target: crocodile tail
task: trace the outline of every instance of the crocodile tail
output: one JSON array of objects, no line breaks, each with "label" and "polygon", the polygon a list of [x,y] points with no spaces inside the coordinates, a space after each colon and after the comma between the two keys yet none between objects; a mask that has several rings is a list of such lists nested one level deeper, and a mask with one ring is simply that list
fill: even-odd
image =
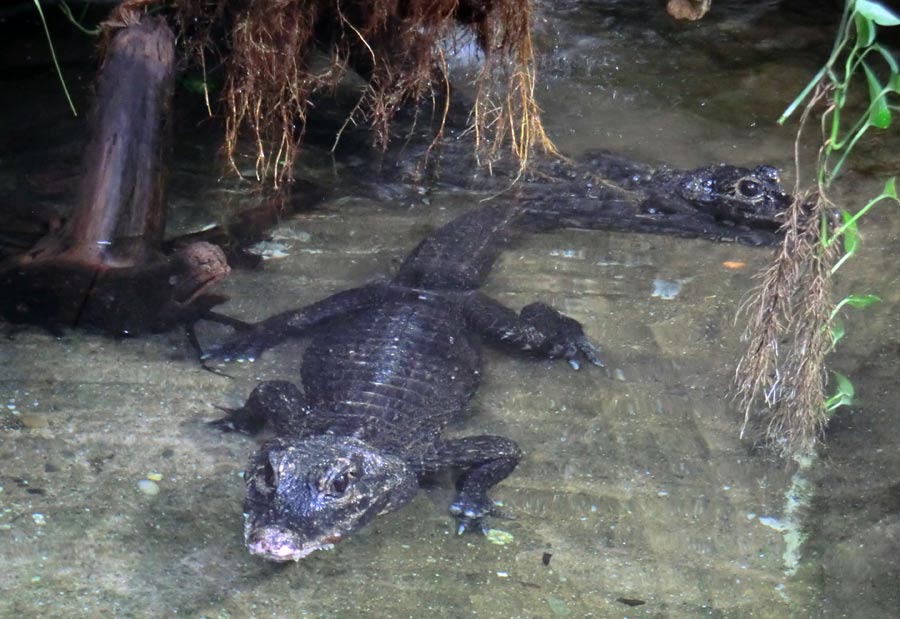
[{"label": "crocodile tail", "polygon": [[398,272],[395,282],[407,286],[433,289],[470,290],[476,289],[484,283],[501,251],[517,236],[517,223],[523,210],[518,204],[491,204],[468,212],[448,223],[426,237],[406,259]]}]

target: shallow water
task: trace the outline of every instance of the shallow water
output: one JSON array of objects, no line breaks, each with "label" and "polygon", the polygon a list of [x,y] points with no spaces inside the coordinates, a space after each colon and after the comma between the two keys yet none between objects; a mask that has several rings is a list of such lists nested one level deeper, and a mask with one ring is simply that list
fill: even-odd
[{"label": "shallow water", "polygon": [[[866,222],[863,255],[851,264],[842,291],[878,293],[885,301],[853,319],[834,366],[855,381],[860,401],[836,418],[826,446],[806,477],[811,499],[795,516],[808,540],[795,567],[783,528],[791,513],[785,495],[798,489],[789,466],[739,440],[740,416],[726,396],[739,348],[735,310],[769,256],[768,250],[654,236],[568,231],[528,238],[503,255],[484,291],[512,308],[543,300],[581,321],[592,339],[602,344],[609,371],[511,357],[488,349],[484,384],[472,405],[476,413],[453,431],[501,434],[515,439],[527,454],[515,472],[492,492],[516,518],[491,522],[514,537],[506,546],[473,535],[457,536],[447,509],[452,490],[440,482],[398,512],[384,517],[331,552],[318,552],[296,565],[273,566],[251,558],[241,544],[242,469],[257,440],[215,433],[204,426],[224,406],[238,405],[260,379],[297,377],[302,342],[282,345],[253,365],[228,368],[233,380],[201,370],[181,333],[120,340],[72,331],[60,338],[29,328],[0,343],[0,562],[0,616],[233,617],[879,617],[896,608],[900,530],[900,419],[894,409],[898,360],[898,219],[882,211]],[[564,3],[559,11],[539,13],[537,43],[544,50],[540,97],[548,130],[566,154],[604,147],[682,168],[713,161],[789,165],[794,135],[771,121],[815,68],[830,37],[764,12],[750,21],[735,10],[693,25],[672,25],[662,13],[650,20],[623,3]],[[220,288],[233,299],[221,311],[256,320],[389,273],[425,233],[468,208],[482,195],[441,188],[426,196],[400,191],[389,201],[347,185],[317,211],[281,222],[273,235],[286,257],[266,261],[262,270],[235,270]],[[210,144],[180,142],[173,182],[173,231],[209,224],[223,204],[230,210],[254,206],[259,198],[218,172],[208,155]],[[78,122],[65,120],[49,78],[22,82],[49,103],[38,140],[6,159],[22,173],[5,172],[2,185],[23,196],[35,165],[77,155]],[[847,196],[874,194],[880,182],[855,172],[848,175]],[[896,168],[896,151],[872,149],[881,167]],[[652,294],[659,279],[678,291],[671,300]],[[140,490],[140,481],[158,476],[155,495]],[[336,183],[326,162],[316,181]],[[728,270],[724,261],[746,262],[744,269]]]}]

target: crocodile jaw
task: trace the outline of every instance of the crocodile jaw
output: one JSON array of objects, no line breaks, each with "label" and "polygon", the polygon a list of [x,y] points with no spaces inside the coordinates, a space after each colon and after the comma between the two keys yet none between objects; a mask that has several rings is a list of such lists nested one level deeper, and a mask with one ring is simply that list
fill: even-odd
[{"label": "crocodile jaw", "polygon": [[290,530],[275,526],[254,527],[245,518],[245,542],[251,554],[272,561],[279,562],[298,561],[318,550],[328,550],[333,548],[335,543],[339,542],[342,538],[340,534],[332,534],[321,539],[304,541],[297,535]]}]

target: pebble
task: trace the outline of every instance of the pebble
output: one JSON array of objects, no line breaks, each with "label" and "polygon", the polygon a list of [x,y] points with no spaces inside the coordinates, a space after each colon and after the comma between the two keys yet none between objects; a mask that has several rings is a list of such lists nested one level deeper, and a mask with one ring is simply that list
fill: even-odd
[{"label": "pebble", "polygon": [[658,297],[665,300],[670,300],[677,297],[681,288],[681,282],[675,281],[669,281],[657,278],[653,281],[654,289],[651,295],[653,297]]},{"label": "pebble", "polygon": [[160,491],[158,484],[154,481],[150,479],[141,479],[138,483],[138,489],[145,494],[152,496],[157,495]]},{"label": "pebble", "polygon": [[567,616],[571,612],[567,605],[562,599],[552,596],[547,598],[548,605],[555,616]]},{"label": "pebble", "polygon": [[21,423],[26,427],[32,429],[49,428],[49,422],[46,416],[37,414],[26,414],[20,416]]},{"label": "pebble", "polygon": [[510,543],[514,540],[514,536],[510,533],[502,530],[492,528],[488,530],[486,537],[489,542],[498,545],[505,545]]},{"label": "pebble", "polygon": [[245,249],[247,252],[259,256],[264,260],[278,259],[286,257],[290,255],[288,252],[289,247],[285,244],[271,241],[261,241]]}]

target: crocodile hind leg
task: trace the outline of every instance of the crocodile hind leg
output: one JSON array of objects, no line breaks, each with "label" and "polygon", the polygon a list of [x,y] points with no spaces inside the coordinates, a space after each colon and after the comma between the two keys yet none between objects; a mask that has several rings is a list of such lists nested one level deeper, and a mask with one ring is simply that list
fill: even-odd
[{"label": "crocodile hind leg", "polygon": [[553,359],[564,358],[575,370],[579,369],[582,357],[594,365],[603,366],[598,347],[591,343],[584,333],[580,323],[544,303],[533,303],[523,308],[519,314],[483,294],[473,293],[465,303],[465,313],[468,323],[475,331],[494,343]]},{"label": "crocodile hind leg", "polygon": [[485,517],[498,514],[494,504],[487,494],[488,489],[507,477],[516,467],[521,457],[521,451],[515,442],[508,438],[492,435],[479,435],[439,441],[434,447],[434,451],[421,462],[421,472],[430,472],[445,468],[462,469],[456,484],[457,494],[449,509],[458,521],[460,534],[468,530],[479,530],[486,533],[488,529]]},{"label": "crocodile hind leg", "polygon": [[287,381],[263,381],[253,390],[243,407],[236,409],[226,409],[227,415],[208,424],[227,432],[240,432],[248,434],[255,434],[263,429],[266,424],[270,425],[278,435],[299,437],[308,434],[310,430],[307,421],[310,410],[302,393],[298,387]]}]

